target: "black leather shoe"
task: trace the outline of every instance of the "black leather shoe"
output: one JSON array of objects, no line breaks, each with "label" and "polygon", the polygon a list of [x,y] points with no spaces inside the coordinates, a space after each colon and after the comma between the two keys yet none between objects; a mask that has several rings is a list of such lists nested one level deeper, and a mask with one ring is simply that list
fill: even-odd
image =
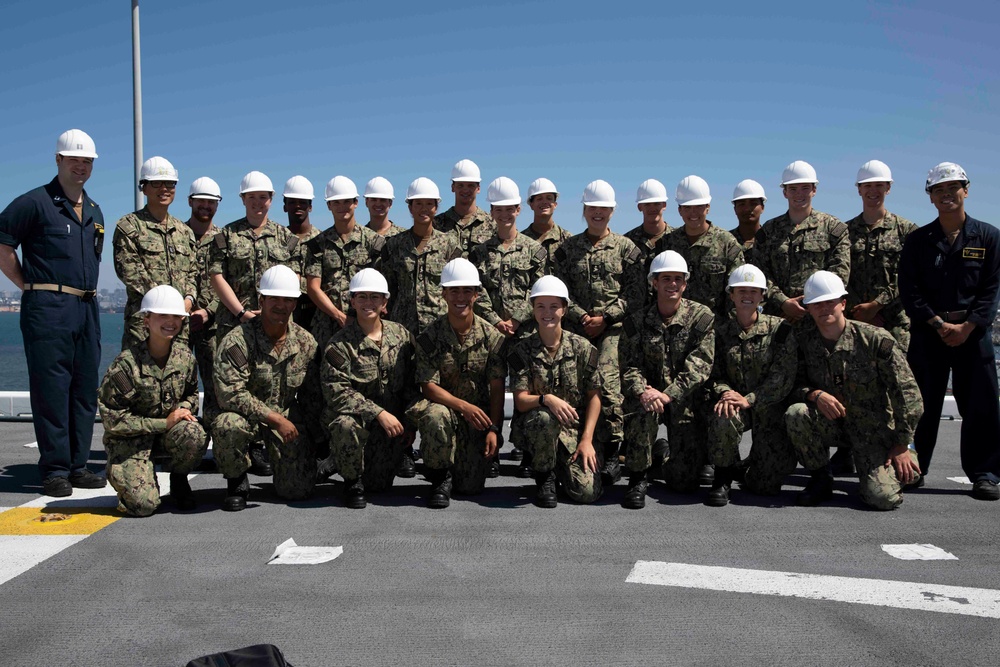
[{"label": "black leather shoe", "polygon": [[533,464],[533,455],[527,451],[522,451],[522,459],[517,471],[517,477],[524,479],[532,478],[534,474],[532,466]]},{"label": "black leather shoe", "polygon": [[185,511],[193,510],[196,506],[196,501],[188,480],[187,474],[172,472],[169,477],[171,490],[170,494],[176,507],[180,510]]},{"label": "black leather shoe", "polygon": [[729,502],[729,496],[733,477],[732,468],[715,467],[715,476],[710,490],[706,498],[705,503],[707,506],[718,507],[726,506]]},{"label": "black leather shoe", "polygon": [[641,509],[645,507],[645,499],[649,484],[646,473],[633,473],[630,477],[628,485],[628,489],[623,499],[622,506],[628,509]]},{"label": "black leather shoe", "polygon": [[360,480],[345,480],[344,497],[346,507],[354,509],[364,509],[367,505],[364,493],[364,487],[362,481]]},{"label": "black leather shoe", "polygon": [[1000,488],[997,483],[986,479],[980,479],[974,483],[971,495],[976,499],[990,501],[1000,500]]},{"label": "black leather shoe", "polygon": [[486,477],[491,479],[500,477],[500,467],[499,456],[495,455],[493,459],[492,458],[490,462],[487,470]]},{"label": "black leather shoe", "polygon": [[514,461],[518,461],[522,460],[523,456],[523,451],[515,447],[511,451],[509,456],[510,460]]},{"label": "black leather shoe", "polygon": [[540,473],[535,477],[537,486],[535,504],[541,508],[556,508],[558,504],[555,471],[550,471],[545,473]]},{"label": "black leather shoe", "polygon": [[249,472],[257,476],[272,476],[274,471],[266,448],[255,447],[250,449],[249,454],[251,461],[251,467]]},{"label": "black leather shoe", "polygon": [[95,489],[104,488],[107,482],[105,477],[94,473],[85,468],[81,470],[72,472],[68,478],[69,483],[76,488]]},{"label": "black leather shoe", "polygon": [[699,485],[713,485],[715,478],[715,467],[710,464],[701,467],[699,471]]},{"label": "black leather shoe", "polygon": [[43,480],[43,493],[48,496],[55,497],[67,497],[72,495],[73,491],[73,487],[67,477],[57,476]]},{"label": "black leather shoe", "polygon": [[450,504],[450,500],[452,489],[452,478],[450,469],[436,470],[429,471],[428,477],[432,484],[432,489],[427,501],[427,507],[434,509],[447,508]]},{"label": "black leather shoe", "polygon": [[249,497],[250,487],[247,474],[243,473],[240,477],[227,479],[227,496],[223,503],[223,510],[232,512],[244,510],[247,506],[247,501]]},{"label": "black leather shoe", "polygon": [[804,490],[797,496],[797,504],[801,506],[816,506],[830,499],[833,495],[833,477],[825,470],[819,473],[814,473]]},{"label": "black leather shoe", "polygon": [[407,449],[403,454],[397,467],[394,475],[401,478],[412,478],[416,476],[416,470],[414,461],[412,457],[412,449]]}]

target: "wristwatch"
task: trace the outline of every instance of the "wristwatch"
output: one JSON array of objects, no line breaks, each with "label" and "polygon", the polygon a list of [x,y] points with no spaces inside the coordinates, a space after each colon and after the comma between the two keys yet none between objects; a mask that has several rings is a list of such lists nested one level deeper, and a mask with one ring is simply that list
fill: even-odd
[{"label": "wristwatch", "polygon": [[937,330],[942,329],[944,325],[944,321],[942,318],[938,317],[931,321],[931,326]]},{"label": "wristwatch", "polygon": [[545,406],[544,395],[545,394],[540,394],[539,397],[539,406],[541,407]]}]

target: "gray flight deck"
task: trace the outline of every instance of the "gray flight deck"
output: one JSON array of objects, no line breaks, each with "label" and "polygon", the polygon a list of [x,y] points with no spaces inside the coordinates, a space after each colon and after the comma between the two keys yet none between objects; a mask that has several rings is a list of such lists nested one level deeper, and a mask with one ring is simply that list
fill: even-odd
[{"label": "gray flight deck", "polygon": [[[946,478],[962,476],[958,452],[959,421],[943,421],[935,465],[925,489],[907,494],[903,508],[886,514],[866,510],[856,497],[857,481],[839,477],[834,501],[817,508],[798,508],[794,498],[807,478],[800,469],[778,498],[759,498],[734,489],[729,507],[704,507],[702,497],[675,495],[654,484],[643,511],[621,509],[625,483],[612,487],[594,507],[562,503],[554,510],[533,507],[534,482],[514,477],[516,464],[504,458],[502,475],[479,497],[457,497],[445,511],[425,509],[425,479],[402,480],[386,495],[370,495],[367,510],[346,510],[339,501],[340,479],[322,486],[310,502],[284,503],[273,498],[269,479],[254,478],[250,508],[234,515],[219,510],[226,483],[217,473],[201,473],[191,481],[201,506],[193,513],[177,513],[168,499],[150,519],[120,519],[0,585],[0,664],[7,666],[181,666],[197,656],[256,643],[275,643],[295,667],[338,665],[976,665],[996,664],[1000,640],[1000,619],[887,606],[625,582],[639,560],[896,581],[990,589],[1000,604],[1000,504],[972,500],[969,487]],[[0,423],[0,507],[16,507],[40,498],[31,424]],[[341,557],[321,565],[266,565],[276,546],[290,537],[302,546],[344,546]],[[899,560],[882,551],[882,544],[934,544],[958,560]],[[98,424],[92,461],[95,470],[104,464]],[[48,510],[74,506],[71,499],[49,499]]]}]

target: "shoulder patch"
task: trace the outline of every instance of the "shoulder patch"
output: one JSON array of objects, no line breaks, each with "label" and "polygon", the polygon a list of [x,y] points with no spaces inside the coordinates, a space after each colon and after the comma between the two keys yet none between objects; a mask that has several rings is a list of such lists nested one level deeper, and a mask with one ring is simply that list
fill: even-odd
[{"label": "shoulder patch", "polygon": [[838,221],[833,227],[830,232],[831,236],[839,241],[848,233],[849,229],[845,223]]},{"label": "shoulder patch", "polygon": [[424,331],[417,339],[417,343],[424,352],[431,355],[435,350],[435,344],[431,337],[429,336],[427,331]]},{"label": "shoulder patch", "polygon": [[507,339],[503,335],[498,335],[494,340],[490,348],[490,352],[494,354],[498,354]]},{"label": "shoulder patch", "polygon": [[377,253],[381,253],[386,245],[386,240],[383,236],[375,234],[377,238],[373,239],[372,246],[373,250]]},{"label": "shoulder patch", "polygon": [[594,347],[590,345],[590,352],[588,362],[588,368],[595,370],[597,369],[599,361],[599,354],[598,350]]},{"label": "shoulder patch", "polygon": [[544,246],[541,246],[538,251],[535,252],[534,257],[540,264],[545,264],[548,258],[548,252]]},{"label": "shoulder patch", "polygon": [[327,360],[333,367],[338,368],[343,367],[346,361],[334,344],[328,347],[325,356]]},{"label": "shoulder patch", "polygon": [[527,365],[527,361],[524,356],[523,352],[519,345],[508,355],[507,362],[509,369],[512,374],[523,370]]},{"label": "shoulder patch", "polygon": [[742,252],[742,248],[736,240],[735,242],[735,237],[733,237],[734,243],[730,245],[726,253],[726,258],[729,260],[733,260]]},{"label": "shoulder patch", "polygon": [[227,247],[227,242],[224,234],[222,232],[215,234],[214,240],[215,246],[224,251]]},{"label": "shoulder patch", "polygon": [[557,263],[563,263],[566,259],[566,253],[564,248],[561,246],[555,251],[554,258]]},{"label": "shoulder patch", "polygon": [[241,369],[245,368],[248,364],[248,360],[243,350],[234,344],[229,347],[226,351],[226,355],[234,365]]},{"label": "shoulder patch", "polygon": [[111,375],[111,380],[116,388],[121,394],[126,395],[132,393],[134,390],[134,386],[128,374],[123,371],[124,370],[119,370]]},{"label": "shoulder patch", "polygon": [[296,235],[291,235],[286,244],[287,249],[289,252],[293,252],[299,243],[299,239]]},{"label": "shoulder patch", "polygon": [[699,318],[694,325],[694,328],[701,333],[704,334],[712,330],[714,317],[711,313],[704,313]]},{"label": "shoulder patch", "polygon": [[633,263],[633,264],[639,260],[641,256],[641,250],[633,242],[631,250],[627,253],[626,259],[629,263]]},{"label": "shoulder patch", "polygon": [[892,351],[895,345],[894,339],[889,336],[885,336],[880,342],[876,353],[878,357],[884,360],[889,360],[892,356]]}]

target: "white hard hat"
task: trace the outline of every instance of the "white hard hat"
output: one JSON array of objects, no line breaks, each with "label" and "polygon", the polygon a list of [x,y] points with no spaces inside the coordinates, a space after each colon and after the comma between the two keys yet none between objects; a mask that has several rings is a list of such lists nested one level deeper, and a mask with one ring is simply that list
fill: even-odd
[{"label": "white hard hat", "polygon": [[299,175],[295,175],[286,181],[283,192],[283,198],[314,200],[314,189],[312,184],[305,176]]},{"label": "white hard hat", "polygon": [[251,171],[242,178],[240,189],[240,195],[251,192],[268,192],[273,194],[274,188],[270,178],[261,172],[257,171]]},{"label": "white hard hat", "polygon": [[809,183],[818,184],[818,179],[815,169],[808,162],[797,160],[788,165],[784,170],[782,176],[781,186],[803,183]]},{"label": "white hard hat", "polygon": [[925,185],[925,192],[930,193],[931,188],[938,183],[953,181],[963,181],[968,186],[969,180],[965,171],[960,165],[950,162],[944,162],[937,165],[932,169],[928,173]]},{"label": "white hard hat", "polygon": [[558,195],[558,191],[552,181],[546,178],[536,178],[529,186],[527,196],[529,201],[533,196],[544,193],[552,193]]},{"label": "white hard hat", "polygon": [[346,176],[338,175],[333,178],[326,184],[325,193],[325,197],[326,201],[351,199],[355,199],[359,197],[358,191],[354,182]]},{"label": "white hard hat", "polygon": [[151,313],[189,317],[185,308],[184,297],[174,287],[167,285],[159,285],[146,292],[141,301],[140,313]]},{"label": "white hard hat", "polygon": [[885,163],[878,160],[871,160],[862,165],[858,172],[856,181],[856,185],[868,182],[885,182],[892,183],[893,181],[890,168]]},{"label": "white hard hat", "polygon": [[501,176],[491,182],[488,187],[487,197],[490,204],[497,206],[505,206],[520,205],[521,201],[519,189],[516,183],[509,178]]},{"label": "white hard hat", "polygon": [[807,305],[813,303],[838,299],[848,295],[843,282],[839,276],[831,272],[822,270],[814,273],[808,278],[804,286],[804,295],[803,304]]},{"label": "white hard hat", "polygon": [[464,286],[469,286],[480,287],[481,283],[478,270],[471,262],[466,259],[459,257],[448,262],[443,268],[441,275],[441,288]]},{"label": "white hard hat", "polygon": [[647,278],[651,281],[656,274],[666,272],[672,272],[683,273],[686,280],[690,275],[687,263],[683,256],[672,250],[668,250],[660,253],[653,259]]},{"label": "white hard hat", "polygon": [[358,292],[374,292],[381,293],[388,297],[390,296],[386,279],[380,272],[372,268],[364,268],[357,272],[351,279],[349,286],[349,292],[353,293]]},{"label": "white hard hat", "polygon": [[736,287],[755,287],[765,291],[767,288],[766,280],[762,271],[757,267],[751,264],[745,264],[738,267],[732,271],[729,277],[727,288],[727,293]]},{"label": "white hard hat", "polygon": [[140,182],[157,181],[163,181],[178,182],[178,172],[168,160],[159,156],[155,156],[146,160],[142,165],[140,171]]},{"label": "white hard hat", "polygon": [[373,198],[394,199],[394,190],[392,185],[388,180],[381,176],[377,176],[368,181],[365,187],[364,196]]},{"label": "white hard hat", "polygon": [[746,179],[739,182],[735,188],[733,193],[732,202],[744,199],[754,199],[759,198],[766,203],[766,198],[764,190],[761,184],[754,180],[750,179]]},{"label": "white hard hat", "polygon": [[408,202],[415,199],[432,199],[441,200],[440,192],[437,185],[431,179],[424,177],[420,177],[411,182],[408,188],[405,201]]},{"label": "white hard hat", "polygon": [[93,139],[86,133],[78,129],[70,129],[60,135],[57,141],[56,154],[71,157],[85,157],[95,159],[98,157]]},{"label": "white hard hat", "polygon": [[615,192],[611,185],[603,180],[596,180],[591,182],[585,187],[582,198],[582,202],[586,205],[601,207],[616,207]]},{"label": "white hard hat", "polygon": [[676,199],[678,206],[689,206],[706,205],[711,203],[710,189],[706,181],[700,177],[695,175],[689,175],[683,179],[678,185],[676,191]]},{"label": "white hard hat", "polygon": [[452,169],[451,174],[451,180],[454,182],[481,182],[481,174],[478,165],[469,159],[463,159],[456,163]]},{"label": "white hard hat", "polygon": [[195,179],[192,183],[189,192],[189,197],[197,199],[210,199],[218,201],[222,200],[221,190],[217,182],[206,176]]},{"label": "white hard hat", "polygon": [[636,203],[638,204],[669,201],[665,185],[656,179],[647,179],[641,183],[637,190]]},{"label": "white hard hat", "polygon": [[565,300],[568,306],[570,302],[568,289],[565,283],[557,277],[552,275],[545,275],[540,278],[532,285],[529,297],[531,299],[542,296],[552,296],[559,297]]},{"label": "white hard hat", "polygon": [[261,295],[283,297],[298,298],[301,294],[299,277],[292,269],[284,265],[275,265],[265,271],[260,280],[258,291]]}]

